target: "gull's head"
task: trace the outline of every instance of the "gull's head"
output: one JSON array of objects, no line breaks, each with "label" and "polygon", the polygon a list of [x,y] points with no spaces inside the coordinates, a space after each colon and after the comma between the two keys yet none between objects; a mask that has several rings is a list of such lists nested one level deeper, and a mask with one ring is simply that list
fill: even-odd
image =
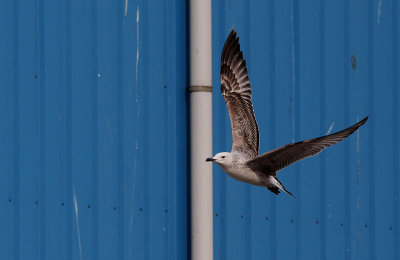
[{"label": "gull's head", "polygon": [[207,158],[206,160],[207,162],[211,161],[216,163],[220,165],[231,165],[232,161],[233,161],[233,157],[231,153],[227,152],[222,152],[217,154],[213,157]]}]

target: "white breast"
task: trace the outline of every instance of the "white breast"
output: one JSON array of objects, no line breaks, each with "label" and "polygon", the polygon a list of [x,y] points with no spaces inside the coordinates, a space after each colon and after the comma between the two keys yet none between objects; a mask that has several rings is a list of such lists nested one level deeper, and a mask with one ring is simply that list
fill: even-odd
[{"label": "white breast", "polygon": [[262,186],[259,178],[256,173],[249,168],[245,166],[234,167],[230,166],[223,166],[221,165],[222,168],[228,175],[237,180],[258,186]]}]

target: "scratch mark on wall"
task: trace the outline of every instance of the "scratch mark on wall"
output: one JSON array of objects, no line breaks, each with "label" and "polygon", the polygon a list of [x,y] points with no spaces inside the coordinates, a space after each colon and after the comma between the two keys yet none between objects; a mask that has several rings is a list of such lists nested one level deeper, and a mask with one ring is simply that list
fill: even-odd
[{"label": "scratch mark on wall", "polygon": [[[140,37],[139,30],[139,16],[140,18],[139,6],[137,6],[137,13],[136,17],[137,29],[137,45],[136,62],[136,85],[137,87],[138,79],[138,72],[139,56],[139,52],[140,42],[139,35]],[[137,99],[136,101],[138,101]]]},{"label": "scratch mark on wall", "polygon": [[81,239],[80,232],[79,221],[78,210],[78,206],[76,194],[75,188],[73,185],[73,196],[74,202],[75,216],[77,228],[78,242],[80,257],[81,260],[82,260],[82,250]]},{"label": "scratch mark on wall", "polygon": [[329,128],[326,134],[327,135],[329,135],[331,132],[334,126],[335,122],[332,122],[332,123]]},{"label": "scratch mark on wall", "polygon": [[[137,125],[140,125],[140,107],[139,98],[138,75],[139,63],[140,51],[139,53],[140,47],[140,30],[139,26],[140,18],[140,10],[138,5],[137,7],[136,20],[137,38],[137,42],[136,63],[136,97],[137,111],[137,115],[136,119],[137,121]],[[131,233],[133,230],[134,215],[135,189],[136,182],[137,164],[137,157],[139,149],[139,136],[140,136],[139,132],[137,132],[136,137],[136,142],[135,147],[136,151],[135,154],[133,171],[132,192],[131,204],[130,217],[130,223],[129,232]]]},{"label": "scratch mark on wall", "polygon": [[377,23],[380,24],[380,20],[382,7],[382,0],[379,0],[377,6]]},{"label": "scratch mark on wall", "polygon": [[125,3],[125,18],[127,16],[128,4],[128,0],[126,0]]}]

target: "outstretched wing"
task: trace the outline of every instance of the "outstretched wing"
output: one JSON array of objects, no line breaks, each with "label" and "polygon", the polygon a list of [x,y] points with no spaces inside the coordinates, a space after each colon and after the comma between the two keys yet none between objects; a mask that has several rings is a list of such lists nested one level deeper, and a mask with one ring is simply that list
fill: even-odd
[{"label": "outstretched wing", "polygon": [[259,135],[258,128],[254,113],[251,97],[251,89],[247,70],[246,66],[246,62],[240,49],[239,39],[233,29],[226,40],[222,53],[221,60],[221,92],[224,98],[230,115],[232,130],[232,151],[236,151],[247,154],[250,158],[254,158],[258,155],[259,143]]},{"label": "outstretched wing", "polygon": [[308,157],[316,155],[324,149],[343,140],[345,138],[349,136],[368,120],[368,116],[361,121],[354,125],[348,128],[330,135],[324,136],[317,138],[290,144],[284,146],[274,150],[268,152],[248,162],[248,164],[251,168],[259,170],[263,172],[274,173],[297,161],[301,160]]}]

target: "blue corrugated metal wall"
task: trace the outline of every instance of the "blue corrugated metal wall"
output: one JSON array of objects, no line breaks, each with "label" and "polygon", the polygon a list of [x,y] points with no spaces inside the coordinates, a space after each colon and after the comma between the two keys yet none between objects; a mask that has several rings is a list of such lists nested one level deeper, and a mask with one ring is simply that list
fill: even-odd
[{"label": "blue corrugated metal wall", "polygon": [[229,151],[231,147],[231,132],[229,119],[224,102],[218,90],[219,82],[219,62],[221,50],[226,37],[233,27],[238,31],[243,52],[248,63],[250,80],[253,90],[253,101],[261,135],[260,153],[291,142],[325,135],[331,127],[333,132],[342,129],[369,115],[370,119],[359,131],[341,143],[326,150],[316,158],[307,159],[280,172],[278,176],[288,190],[294,192],[296,199],[284,194],[276,196],[265,189],[244,184],[227,177],[219,167],[214,167],[214,217],[215,259],[400,259],[399,220],[399,135],[399,72],[399,4],[397,0],[362,1],[358,0],[330,1],[325,0],[313,1],[233,1],[213,1],[213,84],[216,88],[214,92],[214,152]]},{"label": "blue corrugated metal wall", "polygon": [[[8,0],[0,3],[0,123],[0,208],[0,255],[5,259],[186,259],[188,252],[187,166],[188,162],[186,96],[187,70],[186,48],[187,4],[184,0],[162,1],[84,1]],[[296,200],[284,194],[276,196],[267,190],[238,182],[226,176],[218,167],[214,167],[215,259],[400,259],[399,222],[399,136],[399,4],[397,0],[305,1],[215,1],[213,2],[214,152],[231,150],[231,132],[229,120],[219,89],[219,62],[222,46],[231,28],[237,29],[248,66],[254,95],[253,100],[261,134],[261,152],[295,141],[311,138],[344,128],[370,114],[370,120],[359,132],[315,158],[303,161],[282,171],[279,176],[286,187],[296,195]]]},{"label": "blue corrugated metal wall", "polygon": [[0,2],[0,123],[0,167],[1,171],[0,192],[0,227],[0,259],[187,259],[187,205],[186,74],[186,2],[182,0],[166,1],[98,0],[86,1],[9,0]]}]

